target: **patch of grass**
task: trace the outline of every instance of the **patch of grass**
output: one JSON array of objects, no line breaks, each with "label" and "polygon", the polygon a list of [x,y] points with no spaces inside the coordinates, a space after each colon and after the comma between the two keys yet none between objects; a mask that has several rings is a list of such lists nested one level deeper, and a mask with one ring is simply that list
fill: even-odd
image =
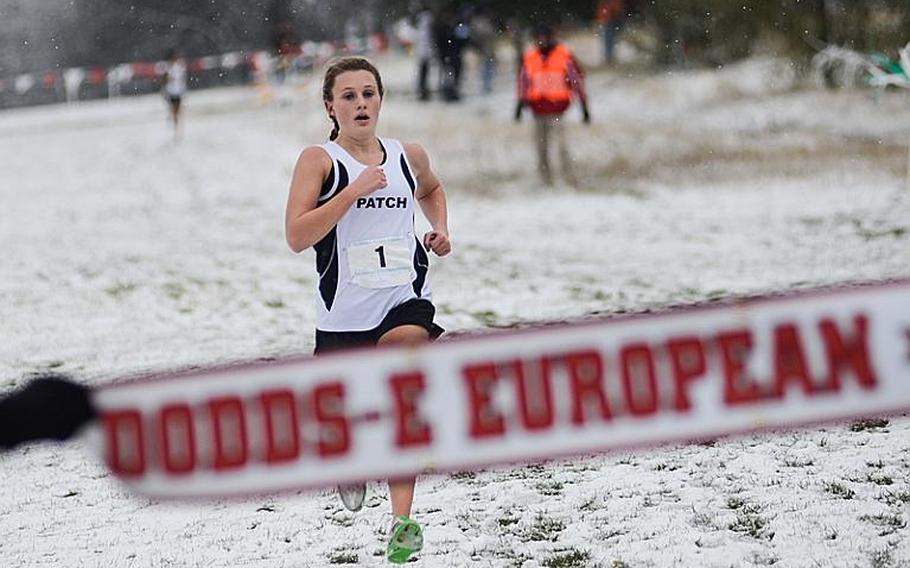
[{"label": "patch of grass", "polygon": [[580,550],[573,548],[565,550],[557,551],[551,556],[543,560],[543,566],[547,568],[583,568],[588,565],[591,554],[587,551]]},{"label": "patch of grass", "polygon": [[512,557],[511,568],[523,568],[523,567],[527,561],[532,560],[533,557],[530,555],[525,553],[521,553]]},{"label": "patch of grass", "polygon": [[751,560],[753,564],[760,566],[763,565],[768,566],[772,566],[778,563],[780,559],[772,553],[753,552]]},{"label": "patch of grass", "polygon": [[506,527],[511,526],[518,523],[519,519],[512,517],[502,517],[497,520],[498,525],[502,527]]},{"label": "patch of grass", "polygon": [[597,535],[597,539],[605,541],[627,534],[627,531],[619,529],[606,528],[598,531]]},{"label": "patch of grass", "polygon": [[285,307],[284,301],[280,300],[271,300],[264,303],[265,306],[272,309],[280,309]]},{"label": "patch of grass", "polygon": [[726,297],[728,295],[728,291],[725,289],[715,289],[707,292],[708,299],[717,299]]},{"label": "patch of grass", "polygon": [[481,311],[472,312],[470,315],[481,322],[483,325],[490,326],[494,325],[498,322],[499,316],[495,311],[489,310],[485,310]]},{"label": "patch of grass", "polygon": [[786,467],[808,467],[814,465],[814,461],[810,459],[800,459],[787,456],[783,461],[783,465]]},{"label": "patch of grass", "polygon": [[733,510],[737,510],[741,508],[746,504],[744,500],[738,497],[730,497],[727,499],[726,508]]},{"label": "patch of grass", "polygon": [[892,534],[898,530],[905,528],[906,523],[899,514],[879,514],[875,515],[863,515],[858,518],[882,529],[878,536],[886,536]]},{"label": "patch of grass", "polygon": [[849,430],[853,432],[870,431],[876,431],[889,425],[889,420],[881,418],[867,418],[858,420],[852,423]]},{"label": "patch of grass", "polygon": [[910,491],[901,491],[899,492],[887,492],[882,495],[881,500],[890,506],[899,505],[904,505],[910,503]]},{"label": "patch of grass", "polygon": [[560,534],[565,528],[565,523],[558,519],[547,517],[542,514],[538,514],[532,526],[523,535],[524,541],[542,542],[546,541],[555,542],[558,538]]},{"label": "patch of grass", "polygon": [[597,290],[592,297],[593,300],[601,302],[608,302],[613,299],[612,293],[608,292],[605,292],[601,290]]},{"label": "patch of grass", "polygon": [[468,482],[473,481],[476,477],[476,473],[472,471],[467,471],[463,472],[455,472],[450,474],[450,478],[457,481]]},{"label": "patch of grass", "polygon": [[728,527],[730,531],[741,533],[756,539],[773,539],[774,533],[767,529],[767,520],[760,516],[760,507],[756,505],[748,503],[744,503],[736,509],[736,518]]},{"label": "patch of grass", "polygon": [[712,529],[716,528],[714,522],[714,516],[707,512],[702,512],[694,511],[693,507],[693,517],[692,522],[694,526]]},{"label": "patch of grass", "polygon": [[563,483],[558,481],[554,481],[541,481],[536,484],[535,488],[542,496],[556,496],[561,495],[564,487]]},{"label": "patch of grass", "polygon": [[864,227],[862,221],[853,218],[853,223],[857,234],[866,241],[870,241],[875,239],[887,237],[892,237],[896,239],[901,239],[907,232],[907,227],[901,227],[874,229]]},{"label": "patch of grass", "polygon": [[350,515],[335,515],[326,518],[334,525],[345,527],[351,527],[354,523],[354,518]]},{"label": "patch of grass", "polygon": [[662,462],[657,464],[654,468],[655,471],[675,471],[679,469],[679,465],[675,464],[669,464]]},{"label": "patch of grass", "polygon": [[889,486],[893,484],[893,478],[887,475],[881,473],[869,472],[866,477],[866,481],[879,485]]},{"label": "patch of grass", "polygon": [[824,219],[820,217],[802,217],[798,219],[800,223],[809,226],[818,226],[823,225]]},{"label": "patch of grass", "polygon": [[180,300],[184,295],[186,293],[186,289],[178,283],[170,282],[162,285],[162,289],[167,296],[173,300],[176,301]]},{"label": "patch of grass", "polygon": [[890,568],[894,566],[893,553],[891,549],[881,549],[873,552],[870,556],[870,564],[871,568]]},{"label": "patch of grass", "polygon": [[359,564],[359,555],[353,551],[343,550],[337,550],[328,554],[327,558],[330,564]]},{"label": "patch of grass", "polygon": [[597,496],[593,496],[585,500],[585,501],[578,507],[580,511],[587,512],[592,512],[600,509],[601,508],[598,503],[599,498]]},{"label": "patch of grass", "polygon": [[137,285],[132,283],[119,283],[115,285],[110,287],[109,287],[104,290],[107,294],[114,298],[118,299],[134,291],[137,287]]},{"label": "patch of grass", "polygon": [[849,500],[855,498],[855,493],[852,489],[841,483],[837,482],[829,482],[825,484],[825,491],[843,499]]},{"label": "patch of grass", "polygon": [[503,471],[499,471],[498,475],[502,480],[521,479],[527,479],[543,477],[548,478],[552,478],[552,473],[546,471],[546,468],[539,464],[533,463]]}]

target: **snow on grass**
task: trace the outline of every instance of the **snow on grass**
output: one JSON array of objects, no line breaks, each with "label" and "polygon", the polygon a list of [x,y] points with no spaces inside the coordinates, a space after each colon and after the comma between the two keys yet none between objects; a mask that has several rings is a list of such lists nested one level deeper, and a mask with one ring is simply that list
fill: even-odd
[{"label": "snow on grass", "polygon": [[[760,60],[718,70],[643,76],[598,71],[589,77],[594,125],[583,127],[574,108],[567,117],[579,186],[541,187],[536,178],[529,120],[512,122],[512,86],[504,75],[491,97],[469,96],[463,105],[416,104],[410,94],[413,62],[393,57],[379,61],[390,91],[382,115],[382,134],[423,143],[449,191],[454,254],[430,261],[440,324],[454,331],[645,309],[722,297],[852,281],[907,276],[910,263],[910,196],[902,178],[910,132],[910,106],[905,93],[839,93],[798,89],[774,61]],[[315,80],[270,95],[253,88],[190,93],[184,138],[171,144],[162,100],[154,96],[0,113],[0,322],[0,386],[13,388],[31,373],[53,368],[95,383],[130,373],[309,351],[312,347],[314,269],[312,253],[293,256],[283,243],[283,211],[291,168],[302,147],[323,140],[329,130]],[[910,499],[909,420],[902,417],[794,431],[420,479],[414,515],[425,527],[426,547],[417,566],[573,567],[674,566],[898,566],[910,562],[906,524]],[[330,491],[264,497],[247,501],[182,504],[152,502],[126,494],[78,441],[64,446],[33,446],[0,456],[0,557],[7,566],[384,566],[382,530],[387,524],[388,497],[383,485],[374,483],[364,511],[351,515]]]}]

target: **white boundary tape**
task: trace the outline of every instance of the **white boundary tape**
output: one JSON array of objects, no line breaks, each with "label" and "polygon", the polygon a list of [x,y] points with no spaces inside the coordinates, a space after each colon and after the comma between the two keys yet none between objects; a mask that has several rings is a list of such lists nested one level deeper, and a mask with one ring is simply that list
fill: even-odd
[{"label": "white boundary tape", "polygon": [[416,349],[375,349],[140,378],[97,388],[94,401],[102,415],[91,436],[109,467],[137,492],[163,498],[229,497],[416,474],[430,470],[449,471],[794,426],[910,410],[910,281],[738,301],[733,305],[697,307],[667,313],[563,325],[465,338]]}]

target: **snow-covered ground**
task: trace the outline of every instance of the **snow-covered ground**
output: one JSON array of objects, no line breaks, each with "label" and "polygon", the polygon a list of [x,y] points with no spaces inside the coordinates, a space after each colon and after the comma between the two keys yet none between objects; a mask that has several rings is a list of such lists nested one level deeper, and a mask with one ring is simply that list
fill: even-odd
[{"label": "snow-covered ground", "polygon": [[[388,88],[380,134],[423,142],[448,190],[454,254],[430,261],[439,323],[453,332],[648,308],[727,296],[850,281],[910,276],[910,189],[906,184],[910,93],[827,92],[795,87],[785,63],[759,59],[720,70],[648,75],[599,70],[589,74],[593,125],[581,126],[576,108],[567,117],[579,187],[542,188],[536,180],[530,121],[512,122],[513,95],[506,68],[492,96],[476,97],[476,82],[469,82],[463,105],[417,104],[409,94],[413,62],[393,55],[379,60]],[[50,369],[74,374],[91,385],[131,373],[311,351],[314,338],[313,254],[292,255],[283,241],[283,213],[290,172],[301,148],[324,139],[331,127],[320,106],[318,79],[275,93],[246,87],[189,94],[185,137],[172,145],[162,100],[153,96],[0,113],[0,389],[12,389],[33,372]],[[697,566],[897,566],[910,564],[907,519],[910,507],[910,420],[898,417],[883,425],[845,425],[420,480],[415,515],[425,526],[426,549],[414,566],[546,567]],[[0,456],[0,566],[84,567],[385,565],[379,529],[388,506],[385,489],[376,484],[364,512],[349,514],[330,491],[191,505],[151,502],[126,493],[79,441],[61,446],[33,446]]]}]

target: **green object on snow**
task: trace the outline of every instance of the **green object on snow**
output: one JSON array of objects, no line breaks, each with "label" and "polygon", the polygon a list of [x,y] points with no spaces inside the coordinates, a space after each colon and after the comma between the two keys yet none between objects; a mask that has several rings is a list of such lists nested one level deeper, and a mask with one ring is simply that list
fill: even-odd
[{"label": "green object on snow", "polygon": [[407,562],[412,555],[420,551],[423,545],[422,531],[420,525],[408,517],[402,516],[398,516],[392,528],[387,550],[387,557],[389,561],[395,564],[403,564]]}]

